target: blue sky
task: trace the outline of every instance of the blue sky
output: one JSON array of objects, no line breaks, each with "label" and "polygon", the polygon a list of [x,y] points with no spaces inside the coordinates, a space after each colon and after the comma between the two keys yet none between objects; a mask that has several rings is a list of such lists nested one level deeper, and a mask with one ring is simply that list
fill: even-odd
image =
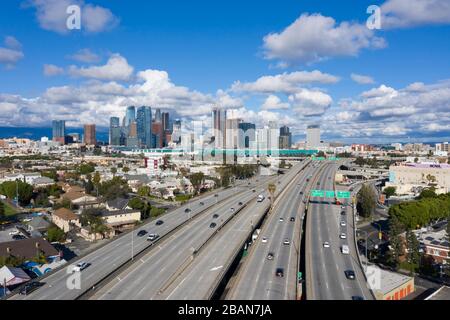
[{"label": "blue sky", "polygon": [[[105,126],[110,115],[122,115],[127,104],[147,104],[153,107],[160,106],[183,118],[197,120],[207,120],[211,106],[215,104],[234,110],[233,114],[261,125],[274,119],[293,128],[294,133],[301,135],[308,123],[320,123],[327,138],[345,141],[397,141],[411,137],[428,140],[444,139],[450,137],[450,86],[448,81],[450,66],[450,5],[447,0],[324,1],[177,1],[12,0],[3,3],[0,15],[0,89],[0,126],[47,126],[52,118],[67,119],[74,127],[90,121]],[[64,30],[66,15],[64,4],[80,5],[82,18],[81,31]],[[381,6],[382,29],[373,31],[366,28],[367,7],[373,4]],[[350,74],[366,76],[364,84],[353,81]],[[76,53],[89,53],[91,60],[73,58]],[[258,85],[256,81],[261,77],[278,75],[278,79],[268,78]],[[298,76],[293,84],[288,78],[293,74]],[[44,65],[53,67],[44,75]],[[273,89],[274,81],[282,81]]]}]

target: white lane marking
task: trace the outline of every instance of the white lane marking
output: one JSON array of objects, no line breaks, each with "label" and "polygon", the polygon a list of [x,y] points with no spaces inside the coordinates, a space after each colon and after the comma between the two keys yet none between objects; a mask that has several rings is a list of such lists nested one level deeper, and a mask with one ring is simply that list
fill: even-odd
[{"label": "white lane marking", "polygon": [[215,271],[220,269],[223,268],[223,265],[215,267],[214,267],[209,270],[211,271]]}]

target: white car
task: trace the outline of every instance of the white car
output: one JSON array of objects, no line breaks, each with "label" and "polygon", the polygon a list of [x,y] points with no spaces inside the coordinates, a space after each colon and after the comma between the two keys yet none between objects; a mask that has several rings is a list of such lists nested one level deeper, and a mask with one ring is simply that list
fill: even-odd
[{"label": "white car", "polygon": [[284,245],[289,245],[290,243],[290,241],[287,237],[283,242]]},{"label": "white car", "polygon": [[85,261],[77,263],[73,268],[73,271],[76,272],[80,272],[88,266],[88,265]]},{"label": "white car", "polygon": [[9,231],[9,235],[13,236],[14,235],[18,235],[19,233],[19,231],[18,230],[14,230],[10,232]]},{"label": "white car", "polygon": [[340,236],[341,239],[346,239],[346,233],[341,233]]},{"label": "white car", "polygon": [[346,225],[346,223],[343,219],[340,223],[341,226],[345,227]]},{"label": "white car", "polygon": [[324,248],[329,248],[330,246],[329,242],[324,242],[323,245]]},{"label": "white car", "polygon": [[156,240],[159,236],[158,234],[149,234],[147,238],[148,241],[152,241]]},{"label": "white car", "polygon": [[282,218],[279,218],[279,221],[282,222],[284,221],[284,218],[280,217]]},{"label": "white car", "polygon": [[267,237],[263,237],[261,242],[263,243],[267,243],[268,240]]}]

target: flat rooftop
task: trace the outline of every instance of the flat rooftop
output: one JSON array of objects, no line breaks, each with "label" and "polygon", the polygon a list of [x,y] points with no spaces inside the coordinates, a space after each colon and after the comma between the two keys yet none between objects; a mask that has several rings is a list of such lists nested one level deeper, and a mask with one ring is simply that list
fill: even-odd
[{"label": "flat rooftop", "polygon": [[450,300],[450,287],[447,286],[443,286],[440,288],[425,299],[426,300]]},{"label": "flat rooftop", "polygon": [[381,287],[378,291],[382,293],[383,295],[388,293],[412,279],[413,278],[402,274],[389,271],[381,269]]}]

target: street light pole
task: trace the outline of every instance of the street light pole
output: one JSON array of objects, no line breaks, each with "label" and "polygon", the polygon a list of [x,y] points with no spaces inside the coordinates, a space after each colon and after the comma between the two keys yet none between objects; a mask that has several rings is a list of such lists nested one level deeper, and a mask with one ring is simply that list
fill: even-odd
[{"label": "street light pole", "polygon": [[365,268],[365,272],[367,272],[367,269],[369,261],[368,253],[367,249],[368,243],[368,235],[366,231],[360,229],[356,230],[359,232],[363,232],[365,235],[365,240],[366,238],[365,245],[365,253],[366,259]]}]

